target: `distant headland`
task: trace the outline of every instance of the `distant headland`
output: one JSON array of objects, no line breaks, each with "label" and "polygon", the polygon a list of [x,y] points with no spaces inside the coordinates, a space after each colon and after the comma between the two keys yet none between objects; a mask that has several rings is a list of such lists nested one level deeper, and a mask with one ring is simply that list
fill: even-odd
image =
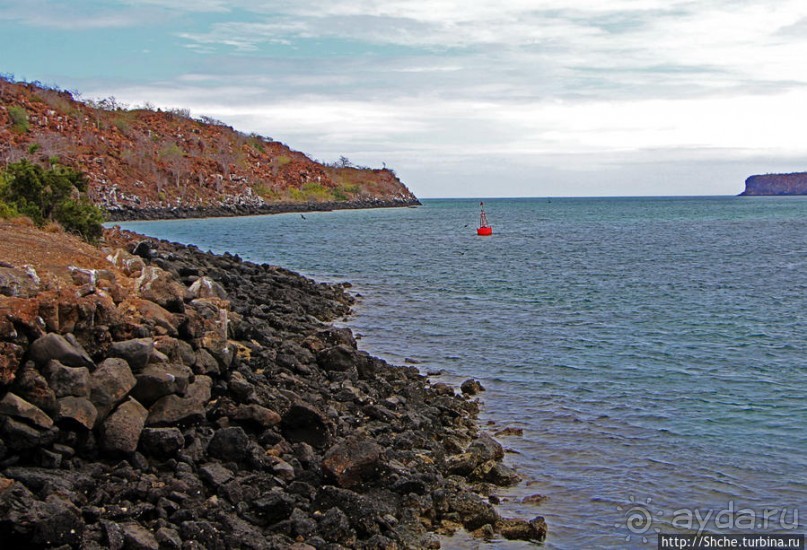
[{"label": "distant headland", "polygon": [[749,177],[745,180],[745,189],[739,196],[774,196],[797,195],[807,195],[807,172],[795,172],[797,173],[754,175]]}]

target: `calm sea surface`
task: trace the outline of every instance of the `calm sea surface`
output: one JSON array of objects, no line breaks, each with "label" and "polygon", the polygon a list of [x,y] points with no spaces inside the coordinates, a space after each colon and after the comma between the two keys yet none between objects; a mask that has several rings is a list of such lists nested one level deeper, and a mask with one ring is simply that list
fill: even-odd
[{"label": "calm sea surface", "polygon": [[[525,517],[544,515],[551,529],[546,548],[656,548],[656,531],[678,533],[704,522],[707,532],[805,532],[807,500],[807,198],[700,198],[554,199],[488,200],[485,205],[495,235],[477,238],[478,200],[427,200],[423,207],[237,218],[123,224],[125,228],[219,252],[230,251],[250,260],[278,264],[325,281],[350,281],[363,297],[348,325],[363,336],[360,346],[397,364],[415,358],[424,370],[443,370],[450,381],[476,377],[485,385],[483,422],[523,428],[524,436],[500,439],[514,452],[507,459],[531,482],[503,492],[504,512]],[[519,504],[520,498],[537,493],[549,497],[538,506]],[[500,548],[518,547],[514,543],[498,542]]]}]

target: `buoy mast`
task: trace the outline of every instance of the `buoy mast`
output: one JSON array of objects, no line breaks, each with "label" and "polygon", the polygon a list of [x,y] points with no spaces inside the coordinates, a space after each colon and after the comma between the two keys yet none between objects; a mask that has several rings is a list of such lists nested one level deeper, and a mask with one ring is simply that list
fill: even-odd
[{"label": "buoy mast", "polygon": [[488,223],[488,222],[484,208],[484,203],[480,201],[480,219],[479,226],[476,233],[480,236],[488,236],[492,235],[492,227]]}]

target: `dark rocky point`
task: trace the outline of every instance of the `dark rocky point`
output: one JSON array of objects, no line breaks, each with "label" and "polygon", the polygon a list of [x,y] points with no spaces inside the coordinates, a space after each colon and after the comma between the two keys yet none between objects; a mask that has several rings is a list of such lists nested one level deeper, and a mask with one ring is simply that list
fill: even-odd
[{"label": "dark rocky point", "polygon": [[[479,536],[541,541],[547,530],[541,517],[531,521],[503,519],[488,499],[493,487],[516,484],[519,475],[502,463],[504,449],[475,423],[480,404],[467,398],[483,389],[476,380],[465,381],[458,392],[448,384],[430,382],[412,366],[393,366],[358,350],[351,330],[322,325],[349,314],[352,300],[341,285],[322,285],[280,268],[246,262],[233,255],[214,256],[195,249],[110,229],[103,254],[115,265],[106,274],[82,268],[70,271],[77,289],[103,281],[120,287],[105,294],[70,292],[55,300],[24,281],[5,283],[18,294],[0,299],[31,300],[18,307],[37,313],[9,324],[0,319],[0,398],[0,548],[229,549],[439,548],[441,535],[463,527]],[[51,320],[44,330],[35,318],[41,312]],[[64,310],[63,324],[47,311]]]}]

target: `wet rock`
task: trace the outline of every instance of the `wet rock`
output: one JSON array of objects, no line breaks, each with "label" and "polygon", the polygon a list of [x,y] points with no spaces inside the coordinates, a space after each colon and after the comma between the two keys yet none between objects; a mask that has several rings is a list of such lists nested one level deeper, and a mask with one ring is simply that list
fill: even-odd
[{"label": "wet rock", "polygon": [[451,396],[455,395],[454,388],[448,384],[443,382],[438,382],[432,385],[432,389],[435,393],[437,395]]},{"label": "wet rock", "polygon": [[289,441],[293,443],[304,442],[315,448],[321,448],[327,444],[329,437],[329,422],[323,413],[315,407],[307,403],[299,402],[292,405],[281,420],[281,429],[284,436]]},{"label": "wet rock", "polygon": [[519,436],[523,436],[523,429],[514,427],[508,427],[503,429],[496,432],[495,435],[496,437]]},{"label": "wet rock", "polygon": [[320,338],[327,344],[330,346],[336,346],[343,345],[353,349],[357,349],[357,343],[351,330],[347,328],[329,327],[319,333]]},{"label": "wet rock", "polygon": [[525,504],[539,505],[548,499],[548,496],[539,494],[532,494],[534,495],[529,495],[523,498],[522,498],[521,502]]},{"label": "wet rock", "polygon": [[489,435],[483,431],[471,444],[466,451],[473,455],[479,464],[492,460],[499,461],[504,457],[504,451],[502,446]]},{"label": "wet rock", "polygon": [[336,444],[327,451],[322,462],[323,473],[343,488],[352,488],[365,482],[377,479],[382,469],[382,461],[383,449],[373,440],[351,437]]},{"label": "wet rock", "polygon": [[139,444],[142,452],[148,456],[153,456],[159,458],[166,459],[176,455],[179,450],[183,448],[185,441],[183,434],[178,428],[172,427],[166,428],[146,428],[142,431]]},{"label": "wet rock", "polygon": [[56,360],[51,360],[43,370],[45,376],[51,389],[53,390],[57,398],[71,396],[88,398],[90,395],[90,370],[85,367],[69,367]]},{"label": "wet rock", "polygon": [[101,425],[101,446],[106,452],[131,454],[136,450],[148,413],[147,409],[135,400],[130,398],[127,402],[120,405]]},{"label": "wet rock", "polygon": [[127,362],[120,358],[109,358],[100,363],[95,371],[90,376],[90,399],[98,411],[98,419],[103,420],[119,402],[123,400],[135,386],[136,380]]},{"label": "wet rock", "polygon": [[124,359],[126,361],[133,372],[140,372],[148,363],[154,349],[154,341],[150,338],[139,338],[124,341],[116,342],[111,345],[108,352],[108,356]]},{"label": "wet rock", "polygon": [[463,382],[460,387],[462,394],[472,396],[486,390],[479,381],[472,379],[468,379]]},{"label": "wet rock", "polygon": [[205,408],[211,397],[212,381],[208,376],[197,376],[194,382],[190,384],[185,396],[171,395],[161,398],[150,407],[146,425],[150,427],[160,427],[180,425],[188,425],[201,422],[205,417]]},{"label": "wet rock", "polygon": [[499,486],[511,486],[517,484],[520,480],[520,476],[511,468],[501,463],[494,460],[490,460],[476,467],[470,474],[469,478],[474,481],[484,481]]},{"label": "wet rock", "polygon": [[487,524],[496,525],[499,517],[492,505],[474,493],[466,492],[461,492],[448,496],[448,505],[450,510],[458,514],[464,527],[469,530],[473,531],[482,527]]},{"label": "wet rock", "polygon": [[479,466],[481,459],[480,457],[471,453],[460,453],[446,458],[446,470],[448,473],[462,476],[467,476]]},{"label": "wet rock", "polygon": [[496,530],[505,538],[509,540],[542,541],[546,539],[547,527],[543,517],[539,516],[530,521],[519,519],[502,519],[496,525]]},{"label": "wet rock", "polygon": [[130,522],[121,525],[126,548],[133,550],[159,550],[159,544],[153,533],[138,523]]},{"label": "wet rock", "polygon": [[12,387],[12,391],[22,398],[41,409],[46,413],[53,416],[57,411],[57,403],[56,396],[44,377],[36,368],[34,362],[27,362],[17,373],[16,378]]},{"label": "wet rock", "polygon": [[18,396],[12,393],[7,393],[0,401],[0,415],[4,415],[27,421],[37,427],[43,429],[47,429],[53,426],[53,421],[47,414],[37,407]]},{"label": "wet rock", "polygon": [[57,422],[67,422],[77,424],[89,430],[93,429],[97,416],[97,410],[93,404],[88,399],[79,397],[68,396],[58,400],[59,411],[56,418]]},{"label": "wet rock", "polygon": [[92,369],[96,368],[86,351],[79,346],[75,346],[68,341],[64,336],[56,333],[49,333],[34,341],[29,350],[29,356],[39,367],[44,367],[52,360],[58,361],[64,365],[72,367],[86,367]]},{"label": "wet rock", "polygon": [[246,458],[249,444],[249,438],[241,427],[230,427],[217,430],[207,447],[207,451],[210,456],[225,461],[239,462]]}]

